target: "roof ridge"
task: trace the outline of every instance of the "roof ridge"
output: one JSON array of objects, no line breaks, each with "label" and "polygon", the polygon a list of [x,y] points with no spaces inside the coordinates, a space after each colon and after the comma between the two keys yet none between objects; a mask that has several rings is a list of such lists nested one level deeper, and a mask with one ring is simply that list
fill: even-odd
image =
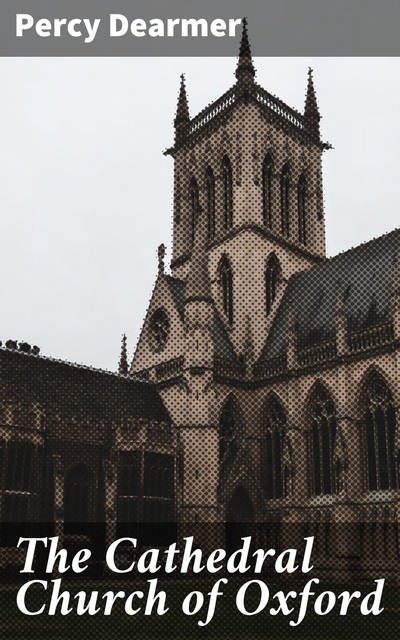
[{"label": "roof ridge", "polygon": [[[371,244],[391,235],[395,235],[396,233],[400,233],[400,226],[386,232],[379,236],[374,237],[361,243],[357,245],[344,250],[332,256],[326,258],[326,261],[330,261],[352,252],[362,248],[369,244]],[[325,264],[325,260],[324,262],[321,264]],[[315,266],[320,266],[319,264]]]},{"label": "roof ridge", "polygon": [[123,378],[131,381],[140,382],[144,382],[153,384],[152,381],[143,379],[137,376],[127,375],[122,375],[117,372],[75,362],[41,354],[26,353],[17,349],[11,349],[4,346],[0,346],[0,353],[11,353],[18,356],[64,365],[82,370],[91,371],[95,373],[104,374],[118,378]]},{"label": "roof ridge", "polygon": [[291,275],[288,280],[288,284],[296,279],[301,277],[305,274],[323,268],[337,259],[339,259],[351,253],[362,249],[369,245],[372,245],[373,243],[400,232],[400,227],[396,227],[396,228],[381,235],[365,241],[353,247],[344,250],[332,256],[326,257],[323,261],[313,265],[309,268],[304,269]]}]

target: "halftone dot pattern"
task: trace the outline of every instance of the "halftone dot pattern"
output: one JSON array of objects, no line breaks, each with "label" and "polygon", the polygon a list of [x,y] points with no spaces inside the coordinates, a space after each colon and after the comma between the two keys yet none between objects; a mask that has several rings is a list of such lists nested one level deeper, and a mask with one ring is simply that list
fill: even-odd
[{"label": "halftone dot pattern", "polygon": [[[38,348],[9,340],[0,350],[0,461],[1,531],[0,568],[3,577],[1,633],[4,638],[46,637],[151,638],[260,638],[391,637],[398,628],[399,535],[398,531],[400,278],[399,261],[400,233],[396,231],[326,260],[321,157],[330,145],[321,141],[320,118],[312,70],[308,74],[304,114],[296,112],[257,84],[245,21],[234,86],[194,118],[190,118],[185,77],[181,78],[175,124],[175,144],[168,152],[175,161],[171,276],[165,272],[165,246],[158,249],[159,272],[132,365],[128,363],[127,340],[123,335],[118,373],[114,374],[41,357]],[[220,575],[159,576],[171,610],[163,616],[128,615],[120,602],[110,616],[24,616],[16,609],[15,598],[24,552],[15,548],[19,535],[56,536],[71,553],[88,546],[93,553],[83,580],[67,572],[63,585],[72,591],[147,591],[149,575],[111,573],[104,564],[105,549],[118,537],[133,536],[139,541],[135,557],[127,544],[118,551],[118,562],[124,567],[150,547],[164,548],[193,534],[205,557],[219,547],[233,554],[251,534],[252,549],[297,549],[300,564],[306,538],[314,536],[312,577],[321,579],[315,595],[327,589],[370,592],[382,576],[387,582],[382,615],[362,616],[355,602],[346,616],[309,614],[299,627],[288,626],[292,618],[268,613],[275,600],[259,615],[242,616],[234,604],[240,583],[255,576],[231,576],[210,625],[196,624],[207,616],[205,608],[196,616],[185,616],[180,606],[186,594],[195,589],[207,594]],[[265,581],[272,594],[279,590],[300,592],[310,577],[299,574],[277,575],[272,558],[255,578]],[[35,564],[36,576],[45,580],[45,554],[39,553]],[[30,594],[32,608],[47,601],[38,587]],[[256,610],[258,593],[253,591],[248,602]]]}]

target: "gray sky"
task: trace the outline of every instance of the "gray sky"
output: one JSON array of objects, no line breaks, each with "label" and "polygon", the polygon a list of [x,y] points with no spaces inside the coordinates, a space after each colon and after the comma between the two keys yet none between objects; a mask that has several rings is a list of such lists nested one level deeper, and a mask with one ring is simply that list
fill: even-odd
[{"label": "gray sky", "polygon": [[[186,72],[191,116],[221,94],[234,82],[235,59],[221,58],[83,58],[1,58],[0,63],[1,92],[0,111],[0,198],[2,249],[0,253],[2,304],[0,319],[0,340],[12,338],[40,345],[43,354],[112,370],[117,367],[121,332],[127,331],[129,352],[133,352],[157,271],[157,245],[164,241],[171,248],[172,159],[163,157],[162,151],[173,142],[172,127],[180,73]],[[333,255],[399,226],[400,181],[398,177],[398,150],[400,146],[400,58],[256,58],[257,81],[293,107],[303,110],[308,65],[312,66],[321,113],[323,138],[335,147],[324,155],[325,203],[328,255]]]}]

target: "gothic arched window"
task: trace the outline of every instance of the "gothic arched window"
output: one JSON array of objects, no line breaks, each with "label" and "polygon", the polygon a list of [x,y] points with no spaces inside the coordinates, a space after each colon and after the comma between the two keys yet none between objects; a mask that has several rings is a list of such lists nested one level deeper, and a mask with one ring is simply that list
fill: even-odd
[{"label": "gothic arched window", "polygon": [[236,440],[236,416],[235,405],[233,397],[230,397],[225,404],[221,413],[219,424],[219,459],[220,463],[230,461],[234,458],[237,449]]},{"label": "gothic arched window", "polygon": [[391,393],[383,378],[374,372],[368,381],[364,395],[364,433],[367,486],[369,490],[389,490],[398,488],[398,480],[396,466],[396,453],[395,442],[396,420],[395,410]]},{"label": "gothic arched window", "polygon": [[267,499],[283,498],[286,494],[286,488],[287,484],[283,461],[284,437],[285,437],[286,419],[284,411],[280,403],[274,397],[268,404],[266,414],[265,456],[265,491]]},{"label": "gothic arched window", "polygon": [[233,222],[233,187],[232,168],[231,163],[228,157],[224,156],[222,163],[223,191],[224,219],[224,228],[228,229],[232,228]]},{"label": "gothic arched window", "polygon": [[33,469],[34,447],[33,443],[21,441],[12,441],[7,443],[7,451],[8,455],[5,478],[5,489],[15,492],[31,492],[33,489]]},{"label": "gothic arched window", "polygon": [[311,410],[310,414],[311,420],[311,460],[312,490],[314,495],[328,495],[336,492],[335,469],[334,455],[336,434],[336,413],[334,404],[330,396],[322,385],[318,385],[313,393],[311,401]]},{"label": "gothic arched window", "polygon": [[299,178],[297,190],[298,210],[298,234],[299,242],[305,245],[307,244],[306,217],[306,194],[307,182],[303,173]]},{"label": "gothic arched window", "polygon": [[220,280],[222,292],[222,304],[224,313],[229,324],[232,325],[233,323],[233,279],[232,270],[228,259],[225,255],[220,262],[219,270]]},{"label": "gothic arched window", "polygon": [[169,335],[169,328],[170,324],[168,316],[163,308],[158,309],[152,314],[149,325],[150,341],[151,347],[155,350],[159,351],[163,349],[168,341]]},{"label": "gothic arched window", "polygon": [[268,316],[271,311],[273,303],[276,297],[278,280],[279,279],[280,269],[279,263],[275,255],[272,255],[268,258],[265,275],[266,299],[266,312]]},{"label": "gothic arched window", "polygon": [[194,240],[197,214],[199,207],[199,196],[198,185],[196,180],[193,176],[189,185],[189,193],[190,213],[191,237],[192,243]]},{"label": "gothic arched window", "polygon": [[263,163],[262,176],[263,198],[263,220],[264,224],[271,228],[272,226],[272,177],[273,163],[272,156],[268,153],[265,158]]},{"label": "gothic arched window", "polygon": [[290,233],[289,204],[289,193],[290,171],[289,165],[285,164],[282,169],[280,184],[281,198],[281,226],[283,235],[288,237]]},{"label": "gothic arched window", "polygon": [[144,464],[144,495],[154,497],[172,498],[173,494],[173,486],[174,472],[173,457],[168,455],[152,453],[146,453]]},{"label": "gothic arched window", "polygon": [[4,522],[12,522],[17,523],[28,522],[34,505],[33,496],[35,481],[35,471],[34,467],[35,447],[33,443],[21,441],[10,441],[4,445],[4,454],[3,465],[5,462],[5,470],[3,478],[4,488],[1,517]]},{"label": "gothic arched window", "polygon": [[214,239],[215,235],[215,182],[213,170],[209,166],[206,170],[206,182],[207,204],[208,235],[208,238],[210,241]]}]

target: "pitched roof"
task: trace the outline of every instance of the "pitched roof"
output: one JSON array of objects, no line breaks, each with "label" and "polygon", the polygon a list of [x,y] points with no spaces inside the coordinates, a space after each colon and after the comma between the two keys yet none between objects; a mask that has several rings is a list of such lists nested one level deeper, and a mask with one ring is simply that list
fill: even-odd
[{"label": "pitched roof", "polygon": [[392,274],[394,257],[400,258],[400,228],[385,235],[331,258],[308,270],[294,275],[290,279],[258,362],[281,355],[285,352],[286,344],[287,316],[291,313],[295,324],[299,348],[335,338],[335,311],[338,282],[344,294],[347,312],[347,322],[350,330],[360,329],[390,320],[391,310]]},{"label": "pitched roof", "polygon": [[170,417],[154,384],[126,376],[36,355],[27,354],[17,350],[0,348],[0,398],[18,401],[22,398],[26,403],[37,402],[46,410],[64,415],[116,420],[121,417],[131,417],[170,422]]}]

